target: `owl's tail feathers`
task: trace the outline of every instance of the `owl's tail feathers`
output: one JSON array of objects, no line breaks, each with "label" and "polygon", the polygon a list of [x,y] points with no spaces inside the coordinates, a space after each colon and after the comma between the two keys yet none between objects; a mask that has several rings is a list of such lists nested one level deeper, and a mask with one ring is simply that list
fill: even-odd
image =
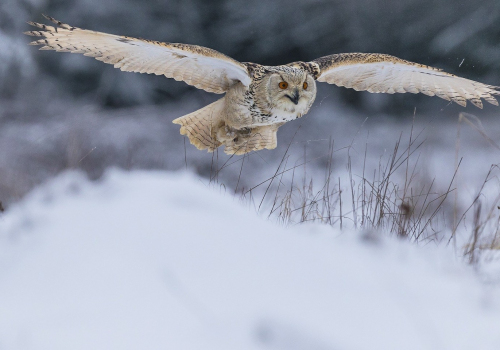
[{"label": "owl's tail feathers", "polygon": [[202,151],[206,149],[210,152],[212,152],[222,144],[217,138],[217,133],[219,129],[225,125],[221,117],[221,110],[223,106],[223,102],[224,98],[223,98],[207,106],[189,114],[173,120],[173,123],[181,125],[180,133],[187,136],[192,144]]},{"label": "owl's tail feathers", "polygon": [[224,142],[225,146],[224,153],[232,155],[241,155],[253,151],[257,151],[263,149],[274,149],[277,145],[277,129],[283,124],[271,124],[273,125],[260,126],[249,129],[236,130],[235,135],[237,136],[232,139]]}]

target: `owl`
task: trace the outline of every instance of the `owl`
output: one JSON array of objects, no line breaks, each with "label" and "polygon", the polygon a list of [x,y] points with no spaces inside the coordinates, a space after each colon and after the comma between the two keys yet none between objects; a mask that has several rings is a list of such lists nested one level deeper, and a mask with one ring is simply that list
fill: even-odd
[{"label": "owl", "polygon": [[295,62],[279,66],[266,66],[254,63],[240,62],[212,49],[199,46],[177,43],[169,43],[108,34],[74,27],[43,15],[56,26],[27,22],[40,30],[29,31],[24,34],[42,38],[30,43],[34,45],[42,45],[41,50],[52,50],[63,52],[79,53],[113,65],[123,71],[163,75],[213,93],[225,95],[214,103],[177,119],[172,122],[180,125],[180,133],[187,136],[192,144],[199,149],[211,152],[223,145],[226,154],[239,155],[263,149],[274,149],[277,145],[277,129],[285,123],[303,116],[308,112],[316,97],[316,82],[323,82],[374,93],[421,93],[442,98],[465,106],[467,100],[482,109],[482,99],[494,105],[499,105],[494,96],[500,94],[499,88],[463,78],[444,72],[439,69],[405,60],[386,54],[364,53],[346,53],[329,55],[307,62]]}]

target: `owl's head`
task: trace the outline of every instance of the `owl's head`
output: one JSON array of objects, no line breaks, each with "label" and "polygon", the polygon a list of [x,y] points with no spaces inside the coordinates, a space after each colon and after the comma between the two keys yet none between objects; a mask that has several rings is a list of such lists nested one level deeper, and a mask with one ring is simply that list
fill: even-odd
[{"label": "owl's head", "polygon": [[302,69],[288,66],[279,66],[275,67],[269,67],[266,77],[268,79],[263,81],[265,87],[267,99],[270,107],[273,112],[285,112],[301,116],[307,112],[314,101],[316,94],[316,86],[315,81],[312,76]]}]

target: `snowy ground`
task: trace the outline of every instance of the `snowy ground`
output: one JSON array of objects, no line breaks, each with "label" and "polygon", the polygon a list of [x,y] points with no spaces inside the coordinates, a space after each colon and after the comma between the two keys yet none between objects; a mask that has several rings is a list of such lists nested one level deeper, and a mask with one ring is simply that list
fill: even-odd
[{"label": "snowy ground", "polygon": [[479,281],[476,274],[445,247],[432,244],[419,246],[380,234],[341,233],[322,225],[301,225],[285,228],[263,219],[229,195],[222,194],[188,173],[179,173],[112,170],[97,182],[89,182],[80,173],[67,172],[35,190],[0,216],[0,349],[290,349],[334,350],[387,349],[500,349],[500,289]]}]

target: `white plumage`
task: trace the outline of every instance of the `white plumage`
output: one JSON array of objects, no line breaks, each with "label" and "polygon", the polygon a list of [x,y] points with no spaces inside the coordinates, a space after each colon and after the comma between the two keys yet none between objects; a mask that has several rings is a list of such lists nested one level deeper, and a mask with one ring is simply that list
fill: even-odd
[{"label": "white plumage", "polygon": [[299,118],[308,112],[316,96],[316,81],[377,93],[421,93],[431,96],[437,96],[464,106],[469,99],[476,107],[483,108],[482,99],[494,105],[499,105],[494,95],[500,95],[498,87],[484,84],[447,73],[435,68],[415,63],[385,54],[351,53],[329,55],[309,62],[295,62],[281,66],[265,66],[253,63],[242,63],[212,49],[194,45],[161,42],[115,35],[82,29],[62,23],[45,15],[56,27],[33,22],[28,23],[42,30],[29,31],[24,34],[42,38],[31,43],[33,45],[42,45],[41,50],[53,50],[61,52],[81,53],[114,66],[124,71],[161,75],[183,81],[205,91],[226,95],[211,105],[175,120],[174,123],[181,125],[181,134],[187,135],[196,148],[212,151],[224,144],[226,154],[241,154],[266,148],[271,149],[277,146],[276,133],[279,127],[288,121]]}]

